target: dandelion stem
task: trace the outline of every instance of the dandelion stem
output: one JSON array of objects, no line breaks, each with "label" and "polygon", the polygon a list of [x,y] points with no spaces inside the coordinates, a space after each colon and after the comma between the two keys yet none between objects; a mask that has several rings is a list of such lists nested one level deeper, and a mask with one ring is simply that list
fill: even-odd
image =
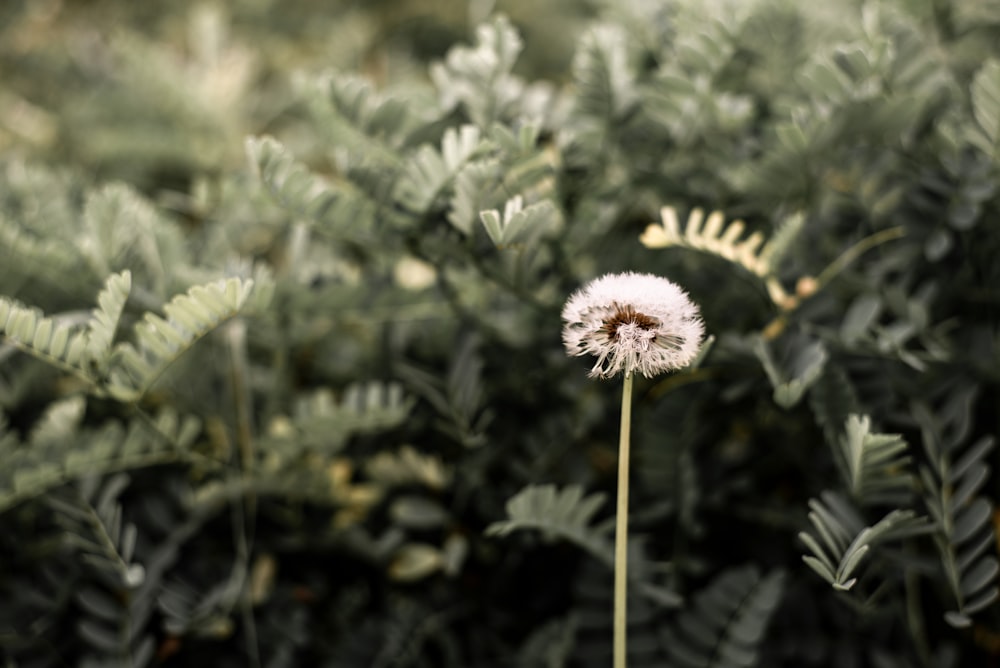
[{"label": "dandelion stem", "polygon": [[624,376],[619,450],[614,572],[614,616],[613,639],[613,668],[625,668],[626,664],[627,554],[628,521],[629,457],[630,431],[633,375],[627,372]]}]

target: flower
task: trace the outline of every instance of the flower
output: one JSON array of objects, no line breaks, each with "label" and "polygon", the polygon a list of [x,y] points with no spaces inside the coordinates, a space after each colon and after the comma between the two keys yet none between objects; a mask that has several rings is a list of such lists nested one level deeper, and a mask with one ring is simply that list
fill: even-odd
[{"label": "flower", "polygon": [[569,297],[562,312],[564,322],[563,339],[568,354],[572,356],[594,355],[598,358],[590,373],[591,377],[611,378],[621,372],[628,376],[638,372],[647,377],[688,366],[698,353],[704,332],[704,326],[697,307],[680,287],[671,281],[654,275],[628,272],[602,276],[585,285]]}]

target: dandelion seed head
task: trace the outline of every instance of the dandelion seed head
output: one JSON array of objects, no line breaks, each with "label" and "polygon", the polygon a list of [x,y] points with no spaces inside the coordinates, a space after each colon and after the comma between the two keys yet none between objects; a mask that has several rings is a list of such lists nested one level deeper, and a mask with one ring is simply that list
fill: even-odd
[{"label": "dandelion seed head", "polygon": [[564,323],[563,340],[568,354],[572,356],[594,355],[596,361],[590,373],[592,377],[610,378],[620,373],[630,375],[637,372],[647,377],[686,366],[692,362],[700,349],[704,328],[698,309],[681,288],[669,280],[649,274],[628,273],[604,275],[583,286],[568,299],[562,313]]}]

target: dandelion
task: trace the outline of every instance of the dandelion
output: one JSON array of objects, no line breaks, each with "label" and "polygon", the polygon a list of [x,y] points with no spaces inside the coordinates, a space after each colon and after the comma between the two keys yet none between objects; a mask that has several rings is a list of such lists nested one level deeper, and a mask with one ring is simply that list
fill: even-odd
[{"label": "dandelion", "polygon": [[697,307],[680,287],[665,278],[630,272],[603,276],[584,286],[569,298],[562,312],[564,322],[563,339],[570,356],[594,355],[597,359],[589,375],[610,379],[622,372],[627,377],[637,372],[648,377],[687,366],[699,352],[704,329]]},{"label": "dandelion", "polygon": [[633,377],[636,372],[648,377],[687,366],[694,360],[700,350],[704,329],[697,307],[680,287],[667,279],[648,274],[628,273],[603,276],[582,287],[569,298],[562,312],[564,322],[563,341],[570,356],[594,355],[597,359],[590,373],[591,377],[611,378],[624,373],[619,451],[614,573],[614,617],[613,668],[626,668],[626,606],[630,420]]}]

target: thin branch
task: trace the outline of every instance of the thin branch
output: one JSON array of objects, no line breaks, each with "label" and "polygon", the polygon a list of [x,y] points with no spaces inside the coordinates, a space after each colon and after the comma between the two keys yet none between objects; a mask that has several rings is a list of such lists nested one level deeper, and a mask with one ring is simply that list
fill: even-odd
[{"label": "thin branch", "polygon": [[821,272],[817,278],[817,291],[826,285],[848,266],[866,252],[886,242],[901,238],[905,235],[905,230],[902,226],[898,226],[880,231],[863,239],[845,251]]},{"label": "thin branch", "polygon": [[[243,319],[235,318],[227,325],[225,332],[229,345],[232,391],[234,405],[239,477],[243,477],[253,470],[254,458],[253,435],[251,421],[251,400],[247,377],[246,325]],[[248,577],[253,538],[252,526],[256,508],[256,501],[252,487],[246,487],[246,493],[233,502],[233,528],[237,554],[231,585],[239,595],[241,611],[246,632],[246,642],[252,668],[261,668],[261,660],[251,599],[243,593]]]}]

